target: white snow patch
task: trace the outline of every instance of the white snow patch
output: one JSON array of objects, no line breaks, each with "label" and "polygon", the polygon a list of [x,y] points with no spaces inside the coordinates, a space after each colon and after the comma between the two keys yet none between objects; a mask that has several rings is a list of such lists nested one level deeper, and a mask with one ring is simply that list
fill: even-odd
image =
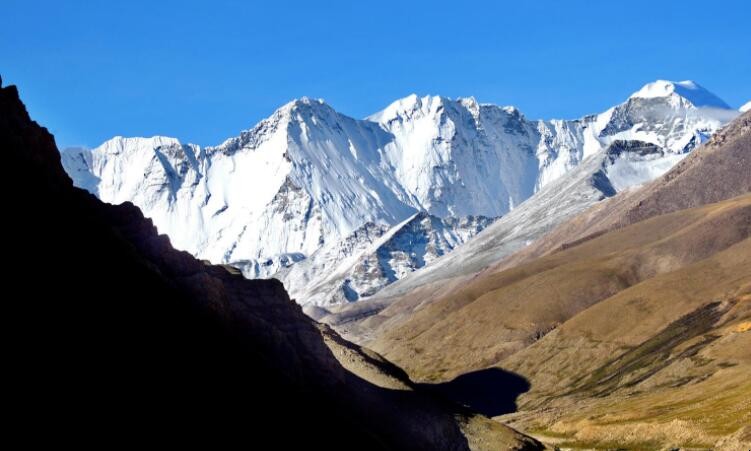
[{"label": "white snow patch", "polygon": [[614,189],[619,192],[632,187],[641,185],[657,178],[665,173],[689,154],[682,154],[668,153],[663,156],[657,156],[646,158],[634,158],[628,155],[616,159],[614,163],[607,168],[606,173],[609,180]]}]

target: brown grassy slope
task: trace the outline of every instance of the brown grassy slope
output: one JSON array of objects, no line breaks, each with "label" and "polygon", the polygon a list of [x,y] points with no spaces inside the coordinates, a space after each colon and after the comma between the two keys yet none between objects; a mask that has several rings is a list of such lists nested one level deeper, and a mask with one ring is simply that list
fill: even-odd
[{"label": "brown grassy slope", "polygon": [[[533,383],[532,390],[523,396],[522,406],[542,397],[556,397],[568,392],[593,392],[604,393],[630,383],[622,369],[638,360],[639,355],[626,355],[662,332],[679,326],[676,322],[683,318],[683,323],[691,327],[680,327],[679,340],[693,339],[725,323],[749,316],[751,305],[745,297],[751,289],[751,239],[746,239],[722,252],[676,271],[660,275],[623,291],[583,311],[528,348],[502,361],[503,365],[528,377]],[[690,318],[691,314],[702,314],[701,309],[708,309],[701,318]],[[746,359],[751,359],[751,348],[744,351]],[[569,371],[561,370],[568,365]],[[739,350],[727,349],[731,353]]]},{"label": "brown grassy slope", "polygon": [[380,336],[371,346],[404,367],[414,379],[443,380],[465,372],[491,365],[530,345],[549,331],[586,309],[628,288],[657,275],[677,270],[711,256],[747,238],[751,233],[751,194],[724,202],[656,217],[604,235],[577,246],[508,270],[484,275],[465,285],[463,289],[439,299],[415,313],[411,319]]},{"label": "brown grassy slope", "polygon": [[437,282],[426,283],[409,291],[407,296],[386,297],[330,308],[331,314],[321,317],[320,321],[333,327],[339,333],[350,341],[367,346],[384,331],[394,328],[411,317],[414,312],[430,304],[436,299],[450,292],[461,289],[469,281],[473,279],[476,275],[464,275],[441,280]]},{"label": "brown grassy slope", "polygon": [[519,398],[520,413],[504,419],[523,429],[563,435],[569,444],[594,447],[648,445],[652,447],[698,446],[740,449],[739,443],[751,441],[751,417],[751,296],[751,237],[715,255],[679,270],[660,275],[630,288],[583,311],[534,344],[499,363],[502,367],[519,373],[530,380],[531,390]]},{"label": "brown grassy slope", "polygon": [[712,137],[709,142],[697,149],[666,174],[638,190],[615,197],[597,205],[588,211],[557,227],[550,233],[530,246],[499,263],[495,270],[512,267],[520,263],[549,253],[578,241],[605,231],[624,226],[658,215],[708,204],[751,192],[751,112],[746,112]]}]

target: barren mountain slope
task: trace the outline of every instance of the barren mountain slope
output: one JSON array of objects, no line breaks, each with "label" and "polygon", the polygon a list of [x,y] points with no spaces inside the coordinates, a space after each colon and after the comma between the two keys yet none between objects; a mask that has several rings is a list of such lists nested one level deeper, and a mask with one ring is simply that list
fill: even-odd
[{"label": "barren mountain slope", "polygon": [[415,312],[411,319],[383,334],[372,343],[372,347],[404,367],[412,377],[419,379],[442,380],[495,363],[528,346],[576,314],[628,288],[658,275],[674,271],[709,257],[747,238],[751,233],[751,194],[723,203],[656,217],[610,233],[577,246],[505,271],[481,275],[467,283],[460,289]]},{"label": "barren mountain slope", "polygon": [[[372,346],[406,368],[413,378],[441,381],[495,367],[520,375],[528,381],[531,389],[518,398],[518,412],[499,419],[545,440],[555,436],[561,445],[606,448],[629,446],[649,449],[693,446],[738,449],[749,442],[751,386],[747,380],[751,365],[751,193],[722,202],[651,218],[529,263],[466,283],[459,296],[448,296],[416,312],[413,318],[377,339]],[[504,386],[490,385],[483,388],[489,395]]]},{"label": "barren mountain slope", "polygon": [[523,429],[561,436],[569,443],[588,447],[629,446],[664,447],[692,446],[725,449],[746,449],[751,443],[751,329],[751,240],[747,238],[710,258],[676,271],[663,274],[623,291],[575,316],[529,347],[498,363],[503,368],[517,372],[529,380],[532,389],[519,398],[520,413],[501,419]]}]

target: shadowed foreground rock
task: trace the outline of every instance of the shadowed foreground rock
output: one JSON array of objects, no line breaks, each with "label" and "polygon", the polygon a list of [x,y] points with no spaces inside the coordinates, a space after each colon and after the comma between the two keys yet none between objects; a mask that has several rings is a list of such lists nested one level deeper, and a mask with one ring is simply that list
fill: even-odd
[{"label": "shadowed foreground rock", "polygon": [[3,178],[5,197],[5,242],[4,315],[10,351],[5,362],[11,396],[4,402],[12,420],[8,428],[29,444],[47,443],[84,445],[197,443],[203,439],[214,445],[230,440],[252,448],[269,442],[274,448],[323,446],[328,449],[536,449],[539,444],[497,423],[418,393],[404,373],[372,352],[353,345],[305,317],[278,281],[247,281],[233,269],[208,265],[174,249],[131,204],[105,205],[87,193],[74,187],[62,169],[52,135],[29,119],[15,87],[0,88],[0,147],[6,160],[7,176]]}]

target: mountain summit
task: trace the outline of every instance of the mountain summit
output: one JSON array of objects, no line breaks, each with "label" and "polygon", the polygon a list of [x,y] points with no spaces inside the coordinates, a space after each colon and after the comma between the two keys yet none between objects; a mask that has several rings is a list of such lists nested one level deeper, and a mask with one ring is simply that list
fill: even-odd
[{"label": "mountain summit", "polygon": [[677,82],[664,80],[659,80],[647,84],[630,97],[635,98],[671,98],[675,99],[679,98],[689,102],[696,107],[711,107],[725,109],[730,109],[729,105],[718,97],[695,82],[690,80],[681,81]]}]

